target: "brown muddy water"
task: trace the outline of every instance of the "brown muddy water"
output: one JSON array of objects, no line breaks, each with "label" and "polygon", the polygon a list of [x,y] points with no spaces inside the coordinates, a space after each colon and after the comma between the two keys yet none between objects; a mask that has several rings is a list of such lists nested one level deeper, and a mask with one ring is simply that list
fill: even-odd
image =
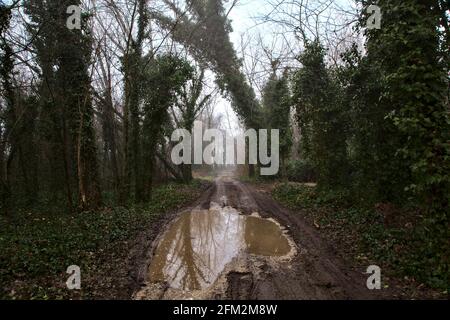
[{"label": "brown muddy water", "polygon": [[202,290],[212,285],[226,267],[234,258],[243,253],[269,257],[281,257],[290,253],[291,247],[288,240],[278,224],[273,221],[254,216],[243,216],[236,210],[230,207],[221,208],[217,205],[213,205],[210,210],[196,210],[184,214],[169,227],[160,240],[149,268],[149,281],[166,283],[172,288],[187,291]]}]

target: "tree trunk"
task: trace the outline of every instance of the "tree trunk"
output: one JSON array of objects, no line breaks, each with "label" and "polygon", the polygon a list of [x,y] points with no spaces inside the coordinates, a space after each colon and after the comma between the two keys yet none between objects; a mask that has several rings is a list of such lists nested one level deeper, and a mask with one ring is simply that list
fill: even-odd
[{"label": "tree trunk", "polygon": [[193,180],[192,171],[192,165],[190,164],[183,164],[182,166],[183,178],[184,182],[188,184],[189,183]]},{"label": "tree trunk", "polygon": [[126,88],[126,121],[128,121],[125,132],[126,164],[126,173],[127,184],[124,186],[129,190],[132,178],[134,178],[134,185],[135,201],[141,202],[146,198],[145,181],[145,177],[143,173],[142,144],[141,134],[140,99],[140,93],[139,86],[141,78],[143,61],[142,52],[142,48],[146,30],[148,25],[147,10],[147,0],[139,0],[138,7],[138,12],[139,16],[138,21],[137,40],[131,40],[130,51],[125,58]]},{"label": "tree trunk", "polygon": [[255,165],[251,164],[248,165],[249,176],[250,178],[254,178],[256,174]]},{"label": "tree trunk", "polygon": [[80,112],[80,121],[77,145],[77,167],[79,194],[79,210],[87,210],[96,209],[102,204],[101,195],[98,177],[97,150],[95,143],[95,136],[92,125],[92,106],[84,105],[81,110],[85,112]]}]

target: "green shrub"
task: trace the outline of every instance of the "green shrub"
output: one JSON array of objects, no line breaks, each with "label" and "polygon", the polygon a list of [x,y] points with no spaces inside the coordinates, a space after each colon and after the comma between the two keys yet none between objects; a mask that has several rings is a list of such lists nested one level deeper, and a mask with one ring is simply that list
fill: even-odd
[{"label": "green shrub", "polygon": [[313,165],[308,162],[304,160],[294,160],[296,161],[291,161],[288,165],[287,171],[288,179],[294,182],[311,182],[316,181],[316,177],[317,177],[315,169]]}]

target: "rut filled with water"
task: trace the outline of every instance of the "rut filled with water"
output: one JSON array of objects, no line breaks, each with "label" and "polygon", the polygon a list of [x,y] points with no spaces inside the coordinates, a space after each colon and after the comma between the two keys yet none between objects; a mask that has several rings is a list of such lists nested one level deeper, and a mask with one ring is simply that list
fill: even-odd
[{"label": "rut filled with water", "polygon": [[183,214],[169,227],[160,240],[149,268],[149,281],[154,282],[164,282],[174,289],[189,291],[205,289],[212,285],[225,268],[234,258],[243,253],[261,256],[270,256],[281,257],[290,253],[291,247],[287,238],[278,224],[271,220],[263,219],[257,216],[243,216],[235,208],[227,207],[222,208],[213,204],[210,210],[196,210]]}]

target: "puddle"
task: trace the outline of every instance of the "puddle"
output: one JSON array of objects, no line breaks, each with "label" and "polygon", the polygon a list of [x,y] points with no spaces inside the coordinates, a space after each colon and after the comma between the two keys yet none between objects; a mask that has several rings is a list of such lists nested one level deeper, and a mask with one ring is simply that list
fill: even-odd
[{"label": "puddle", "polygon": [[153,258],[149,270],[149,278],[151,282],[167,282],[171,288],[189,291],[205,289],[211,286],[227,265],[243,251],[256,255],[281,257],[290,253],[291,247],[288,240],[278,225],[272,221],[253,216],[242,216],[234,209],[229,207],[221,208],[217,206],[209,210],[198,210],[184,214],[171,225],[160,241]]}]

